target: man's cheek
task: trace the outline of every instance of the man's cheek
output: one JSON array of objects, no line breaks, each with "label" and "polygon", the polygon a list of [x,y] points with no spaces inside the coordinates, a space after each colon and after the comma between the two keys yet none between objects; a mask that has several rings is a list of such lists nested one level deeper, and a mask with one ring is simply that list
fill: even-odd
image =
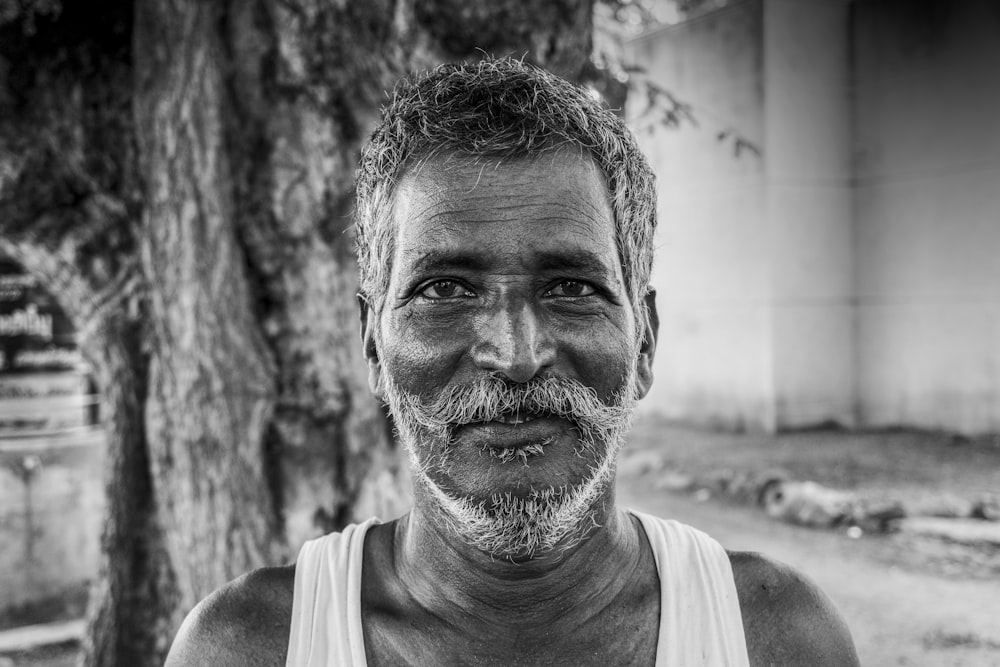
[{"label": "man's cheek", "polygon": [[393,337],[392,344],[386,347],[382,362],[385,369],[399,385],[412,393],[420,395],[442,389],[441,385],[454,375],[467,349],[462,340],[460,333],[454,331],[416,332],[411,329]]},{"label": "man's cheek", "polygon": [[[620,346],[608,346],[598,350],[594,349],[593,341],[589,341],[584,344],[564,347],[565,354],[577,374],[577,379],[597,392],[598,398],[605,403],[611,402],[624,388],[624,384],[630,376],[633,368],[637,362],[637,352],[634,359],[630,353],[632,345],[625,349]],[[599,336],[595,339],[602,340]]]}]

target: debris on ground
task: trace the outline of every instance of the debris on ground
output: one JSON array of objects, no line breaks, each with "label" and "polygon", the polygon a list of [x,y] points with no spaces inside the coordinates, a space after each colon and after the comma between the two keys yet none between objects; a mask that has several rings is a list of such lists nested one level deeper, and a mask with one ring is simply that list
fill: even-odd
[{"label": "debris on ground", "polygon": [[978,498],[973,507],[972,518],[976,518],[1000,522],[1000,493],[985,493]]},{"label": "debris on ground", "polygon": [[967,518],[972,516],[975,505],[973,501],[951,493],[945,493],[926,496],[906,504],[907,515],[946,518]]},{"label": "debris on ground", "polygon": [[780,481],[769,485],[762,493],[761,505],[768,516],[795,524],[821,528],[829,528],[843,523],[851,514],[856,501],[852,494],[828,488],[814,482]]},{"label": "debris on ground", "polygon": [[664,490],[672,492],[686,492],[691,490],[695,486],[696,482],[692,476],[684,474],[674,470],[667,470],[664,474],[660,475],[653,485],[658,490]]},{"label": "debris on ground", "polygon": [[658,472],[663,469],[665,465],[665,461],[660,453],[652,450],[644,450],[646,451],[631,452],[620,460],[618,466],[618,473],[627,476],[637,476],[653,472]]},{"label": "debris on ground", "polygon": [[951,519],[935,517],[908,517],[900,521],[898,527],[900,531],[924,536],[935,537],[963,544],[979,545],[989,544],[1000,548],[1000,522],[988,521],[977,519]]},{"label": "debris on ground", "polygon": [[631,475],[655,475],[654,488],[671,492],[691,494],[701,503],[717,496],[733,502],[758,505],[772,518],[803,526],[826,529],[848,527],[856,539],[865,533],[886,533],[904,530],[913,534],[936,537],[960,543],[1000,546],[1000,494],[988,493],[971,500],[954,493],[930,493],[902,500],[828,487],[815,481],[794,479],[783,469],[748,470],[714,469],[698,477],[677,469],[660,451],[646,450],[623,457],[619,470]]},{"label": "debris on ground", "polygon": [[[799,525],[818,528],[831,528],[843,526],[855,527],[864,532],[889,532],[896,521],[906,516],[906,510],[901,502],[894,500],[884,500],[863,498],[852,492],[829,488],[812,481],[779,480],[768,483],[761,492],[759,504],[770,517]],[[854,531],[851,535],[860,536],[860,532]]]}]

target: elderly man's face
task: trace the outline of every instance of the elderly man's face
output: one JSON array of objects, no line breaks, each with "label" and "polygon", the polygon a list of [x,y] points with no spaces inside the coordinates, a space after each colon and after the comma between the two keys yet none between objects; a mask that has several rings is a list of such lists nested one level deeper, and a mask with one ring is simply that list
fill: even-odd
[{"label": "elderly man's face", "polygon": [[[433,159],[405,176],[398,187],[394,204],[395,245],[390,282],[383,309],[366,317],[365,340],[373,390],[388,401],[414,466],[418,483],[461,531],[498,530],[501,536],[484,537],[479,545],[495,553],[531,552],[565,537],[605,495],[632,405],[648,389],[650,352],[639,347],[638,323],[627,295],[615,241],[614,220],[602,174],[589,158],[563,150],[535,158],[499,162],[455,157]],[[504,543],[504,538],[520,531],[535,532]]]}]

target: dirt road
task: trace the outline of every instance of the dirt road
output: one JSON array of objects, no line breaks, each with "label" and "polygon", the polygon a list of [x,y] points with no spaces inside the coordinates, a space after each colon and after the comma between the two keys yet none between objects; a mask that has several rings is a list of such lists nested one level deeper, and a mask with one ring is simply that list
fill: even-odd
[{"label": "dirt road", "polygon": [[914,560],[899,559],[899,544],[888,545],[889,537],[865,537],[854,541],[842,533],[812,530],[774,522],[755,508],[728,504],[720,501],[696,502],[692,497],[656,490],[649,478],[619,480],[618,504],[688,523],[708,532],[730,549],[764,552],[807,573],[827,592],[846,617],[855,638],[862,664],[868,667],[900,665],[927,667],[1000,667],[1000,581],[947,576]]}]

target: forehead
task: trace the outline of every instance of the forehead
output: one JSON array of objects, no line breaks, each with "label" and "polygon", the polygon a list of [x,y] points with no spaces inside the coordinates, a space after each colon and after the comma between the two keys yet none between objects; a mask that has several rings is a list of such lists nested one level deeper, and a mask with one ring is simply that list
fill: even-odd
[{"label": "forehead", "polygon": [[565,149],[552,151],[536,156],[511,159],[478,158],[462,155],[440,156],[426,161],[404,174],[396,190],[391,217],[396,239],[393,274],[429,256],[460,253],[485,255],[505,264],[526,264],[545,255],[600,255],[610,268],[618,265],[613,212],[604,175],[588,155]]}]

